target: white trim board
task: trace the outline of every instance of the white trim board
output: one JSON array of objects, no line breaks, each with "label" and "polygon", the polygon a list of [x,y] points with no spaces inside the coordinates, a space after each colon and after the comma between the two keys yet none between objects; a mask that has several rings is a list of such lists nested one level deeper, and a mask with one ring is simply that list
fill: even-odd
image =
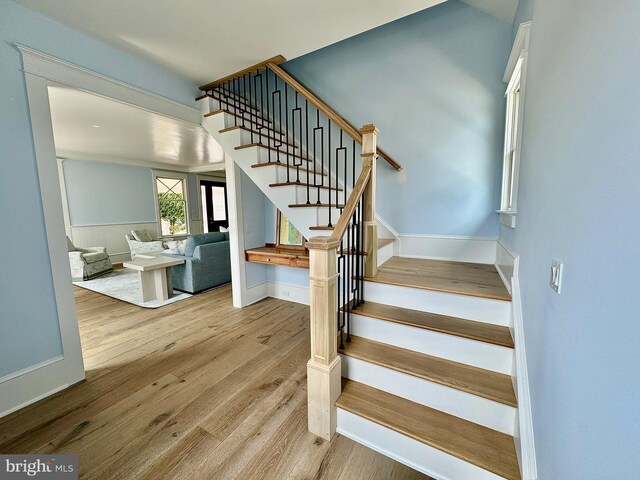
[{"label": "white trim board", "polygon": [[398,233],[399,243],[399,256],[405,257],[431,259],[478,263],[493,264],[495,260],[497,239],[489,237],[455,236],[412,234]]},{"label": "white trim board", "polygon": [[62,346],[62,359],[46,366],[38,366],[33,370],[0,384],[0,410],[3,414],[25,406],[84,379],[84,367],[67,251],[64,216],[51,117],[48,87],[53,83],[59,83],[164,115],[197,124],[201,121],[199,110],[91,71],[21,45],[15,45],[22,55],[23,66],[37,170],[51,272]]},{"label": "white trim board", "polygon": [[40,400],[69,386],[69,376],[65,370],[67,363],[62,355],[50,359],[6,376],[0,379],[0,418],[16,411]]},{"label": "white trim board", "polygon": [[513,276],[511,280],[512,284],[512,333],[515,344],[515,370],[514,374],[515,378],[514,384],[518,402],[518,412],[515,441],[523,480],[537,480],[537,470],[534,435],[526,354],[519,275],[519,257],[515,257],[514,261]]},{"label": "white trim board", "polygon": [[512,287],[512,278],[514,274],[514,266],[516,255],[507,247],[502,242],[498,241],[496,245],[496,255],[495,266],[507,290],[511,295]]},{"label": "white trim board", "polygon": [[279,299],[306,305],[310,305],[310,291],[309,287],[281,282],[268,282],[268,296]]}]

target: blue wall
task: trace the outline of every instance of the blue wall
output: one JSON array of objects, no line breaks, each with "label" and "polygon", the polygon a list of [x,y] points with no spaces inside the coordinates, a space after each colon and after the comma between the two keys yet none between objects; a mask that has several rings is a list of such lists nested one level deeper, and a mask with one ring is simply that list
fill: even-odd
[{"label": "blue wall", "polygon": [[533,8],[534,4],[533,0],[519,0],[518,7],[515,15],[513,24],[512,29],[512,38],[515,38],[519,25],[524,22],[531,21],[533,17]]},{"label": "blue wall", "polygon": [[[242,204],[243,220],[245,228],[244,237],[244,249],[250,248],[263,247],[265,243],[265,202],[269,202],[262,192],[245,173],[241,171],[241,182]],[[246,288],[254,287],[267,281],[267,265],[245,262]]]},{"label": "blue wall", "polygon": [[451,1],[399,20],[285,63],[284,68],[357,126],[373,122],[381,129],[379,144],[405,166],[405,171],[398,173],[381,163],[378,172],[378,211],[398,232],[449,235],[498,236],[498,220],[494,212],[499,206],[504,124],[504,86],[502,77],[510,49],[511,26],[458,1]]},{"label": "blue wall", "polygon": [[[3,236],[0,263],[6,274],[0,276],[0,377],[41,362],[60,354],[61,348],[56,309],[37,174],[21,57],[13,43],[20,43],[71,62],[192,106],[197,91],[190,82],[66,27],[7,0],[0,0],[0,83],[2,87],[0,120],[0,205],[11,210],[10,232]],[[24,263],[28,255],[29,269]]]},{"label": "blue wall", "polygon": [[63,161],[64,174],[71,226],[155,222],[156,218],[152,174],[149,168],[70,159]]},{"label": "blue wall", "polygon": [[[635,209],[640,201],[640,95],[637,89],[640,67],[640,2],[624,2],[624,8],[615,8],[610,3],[593,0],[565,0],[561,2],[540,1],[535,6],[529,52],[523,145],[516,230],[503,229],[500,239],[521,256],[520,280],[539,478],[569,480],[636,479],[640,471],[640,290],[638,278],[640,270],[640,216]],[[555,257],[563,261],[565,269],[561,296],[553,292],[548,285],[550,263]]]}]

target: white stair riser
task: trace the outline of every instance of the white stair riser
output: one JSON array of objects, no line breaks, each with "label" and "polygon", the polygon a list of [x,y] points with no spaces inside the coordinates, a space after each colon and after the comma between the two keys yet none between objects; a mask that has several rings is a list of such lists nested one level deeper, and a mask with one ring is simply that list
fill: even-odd
[{"label": "white stair riser", "polygon": [[469,296],[465,295],[445,293],[409,287],[391,285],[367,281],[365,285],[365,298],[378,303],[434,313],[505,326],[509,326],[511,302],[501,301]]},{"label": "white stair riser", "polygon": [[503,478],[465,461],[403,435],[359,416],[338,408],[337,413],[337,432],[380,453],[423,473],[437,480],[499,480]]},{"label": "white stair riser", "polygon": [[[217,114],[202,119],[202,125],[223,148],[252,181],[258,186],[274,205],[280,209],[300,231],[307,238],[330,235],[332,231],[313,231],[308,229],[316,223],[312,212],[304,212],[308,209],[299,209],[289,208],[288,205],[295,202],[288,188],[270,188],[268,184],[286,182],[286,168],[274,166],[252,168],[251,165],[257,163],[258,156],[257,147],[239,150],[235,150],[235,146],[241,145],[241,130],[234,130],[220,134],[219,130],[224,129],[225,114]],[[295,172],[292,172],[291,181],[295,181]]]},{"label": "white stair riser", "polygon": [[[309,198],[311,202],[316,202],[318,199],[318,191],[319,193],[320,202],[326,204],[329,202],[330,192],[328,189],[322,189],[314,188],[312,185],[309,189]],[[300,186],[291,188],[295,188],[295,193],[296,203],[306,203],[307,199],[307,186]],[[336,204],[335,191],[331,191],[331,203]],[[339,192],[338,202],[343,203],[343,192]],[[328,185],[327,179],[325,179],[325,185]]]},{"label": "white stair riser", "polygon": [[514,434],[516,408],[469,393],[387,368],[369,362],[344,355],[342,355],[342,376],[412,401],[510,435]]},{"label": "white stair riser", "polygon": [[[241,144],[261,143],[266,146],[279,147],[283,152],[285,149],[284,140],[285,142],[285,137],[271,131],[263,130],[260,134],[256,133],[258,130],[254,127],[255,132],[253,133],[243,129],[240,129],[241,135]],[[285,147],[289,151],[294,150],[290,144]],[[248,123],[245,127],[249,128],[251,127]],[[299,152],[298,147],[294,151]]]},{"label": "white stair riser", "polygon": [[351,320],[351,334],[383,343],[441,358],[508,375],[512,374],[513,358],[513,349],[497,345],[397,323],[352,313]]},{"label": "white stair riser", "polygon": [[394,256],[394,244],[392,243],[378,249],[378,266],[382,265]]},{"label": "white stair riser", "polygon": [[[315,182],[320,183],[323,177],[322,175],[315,175],[304,170],[305,166],[295,169],[294,168],[288,169],[284,167],[274,167],[272,168],[277,168],[276,173],[276,178],[278,183],[290,181],[294,182],[299,181],[306,183],[307,181],[311,183]],[[289,170],[289,175],[287,178],[287,170]]]}]

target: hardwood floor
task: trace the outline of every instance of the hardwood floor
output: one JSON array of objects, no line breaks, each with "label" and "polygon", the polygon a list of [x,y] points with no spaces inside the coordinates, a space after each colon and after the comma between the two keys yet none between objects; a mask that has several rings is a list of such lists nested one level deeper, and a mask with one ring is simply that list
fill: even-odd
[{"label": "hardwood floor", "polygon": [[80,477],[95,479],[236,479],[427,479],[423,475],[339,435],[328,443],[307,432],[306,401],[306,363],[309,357],[309,307],[270,298],[245,309],[233,309],[229,285],[156,310],[144,309],[74,286],[88,379],[84,382],[0,420],[0,453],[71,453],[80,454]]}]

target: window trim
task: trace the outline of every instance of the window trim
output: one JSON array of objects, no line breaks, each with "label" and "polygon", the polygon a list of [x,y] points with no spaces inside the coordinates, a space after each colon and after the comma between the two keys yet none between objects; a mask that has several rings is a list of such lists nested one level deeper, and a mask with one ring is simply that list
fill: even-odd
[{"label": "window trim", "polygon": [[[160,170],[152,170],[154,201],[157,226],[157,239],[173,239],[185,237],[191,234],[189,207],[190,204],[189,193],[188,174],[184,173]],[[186,233],[182,233],[174,235],[163,235],[159,207],[157,181],[158,178],[168,178],[183,181],[183,187],[185,202],[185,211]]]},{"label": "window trim", "polygon": [[[505,131],[503,155],[503,171],[501,185],[501,195],[500,210],[495,211],[499,215],[501,224],[511,228],[515,228],[516,218],[521,155],[526,86],[526,77],[529,37],[531,22],[526,22],[521,24],[518,30],[503,79],[507,86],[505,95],[507,99],[505,125]],[[515,119],[515,126],[512,121],[513,116],[512,107],[513,93],[519,91],[517,115]],[[510,194],[512,198],[511,204],[507,205],[507,198]],[[515,140],[512,136],[515,128]],[[507,177],[510,170],[512,177]],[[513,148],[513,141],[515,141],[515,148]],[[507,164],[512,162],[512,166]]]}]

